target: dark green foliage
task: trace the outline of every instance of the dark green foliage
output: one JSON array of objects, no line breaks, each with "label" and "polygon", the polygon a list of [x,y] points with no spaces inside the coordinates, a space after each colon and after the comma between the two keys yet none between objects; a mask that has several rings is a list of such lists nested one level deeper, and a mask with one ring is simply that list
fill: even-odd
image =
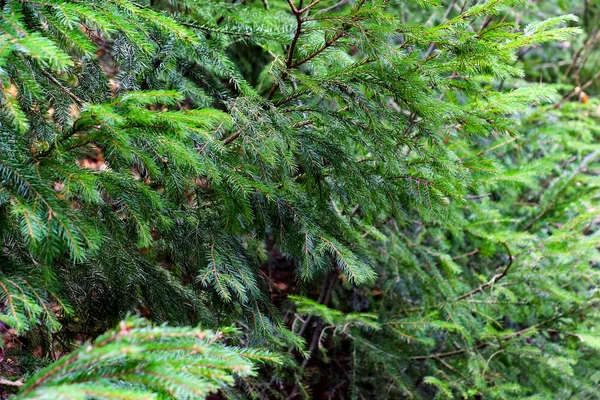
[{"label": "dark green foliage", "polygon": [[[95,337],[133,311],[158,322],[216,328],[236,323],[244,329],[243,345],[267,344],[274,351],[292,351],[296,362],[239,383],[246,395],[258,397],[401,398],[550,398],[597,398],[597,291],[598,279],[596,242],[598,101],[593,100],[596,27],[589,21],[598,11],[587,3],[534,5],[518,0],[415,2],[376,0],[295,2],[287,1],[236,2],[183,0],[145,4],[124,0],[0,1],[0,77],[3,87],[0,111],[0,297],[3,322],[28,339],[21,350],[39,348],[47,361],[76,347],[81,338]],[[130,356],[104,361],[102,344],[90,376],[103,376],[106,361],[119,374],[130,365],[152,372],[160,359],[168,361],[162,373],[179,378],[186,360],[176,350],[145,359],[145,352],[157,343],[143,341]],[[202,393],[178,394],[182,387],[157,387],[154,381],[135,382],[164,397],[200,397],[222,385],[197,384]],[[77,383],[80,398],[92,395],[84,390],[130,390],[122,381]],[[55,383],[73,384],[80,380],[67,369]],[[60,359],[57,365],[83,357],[84,347]],[[555,50],[572,41],[569,53]],[[33,373],[23,361],[19,373]],[[72,386],[53,388],[66,393]]]}]

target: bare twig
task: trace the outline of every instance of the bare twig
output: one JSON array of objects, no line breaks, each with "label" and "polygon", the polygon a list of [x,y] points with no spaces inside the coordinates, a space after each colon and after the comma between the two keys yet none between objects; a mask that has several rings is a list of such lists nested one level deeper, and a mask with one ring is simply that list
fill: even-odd
[{"label": "bare twig", "polygon": [[[323,286],[319,295],[318,302],[328,307],[334,287],[338,279],[339,275],[338,267],[336,266],[334,270],[329,274],[327,276],[323,283]],[[308,363],[312,358],[315,351],[319,345],[323,329],[323,322],[320,318],[316,324],[312,336],[311,343],[308,350],[308,357],[304,359],[301,365],[299,375],[302,375]],[[297,335],[300,337],[307,327],[311,320],[310,315],[305,321]],[[295,397],[298,392],[298,383],[297,381],[292,392],[288,399],[291,399]]]},{"label": "bare twig", "polygon": [[504,146],[513,142],[522,138],[518,136],[516,136],[506,141],[496,145],[484,150],[481,151],[476,155],[479,156],[479,157],[488,152]]},{"label": "bare twig", "polygon": [[559,108],[566,102],[583,91],[588,87],[592,85],[596,80],[600,79],[600,71],[598,71],[593,77],[584,84],[580,86],[578,86],[569,94],[561,99],[558,103],[554,105],[554,108]]},{"label": "bare twig", "polygon": [[569,66],[565,72],[565,76],[569,76],[572,71],[576,69],[578,60],[583,52],[592,47],[596,44],[596,42],[600,40],[600,30],[595,35],[591,36],[584,44],[584,45],[575,52],[573,59]]},{"label": "bare twig", "polygon": [[233,141],[238,137],[239,137],[242,132],[242,130],[240,129],[233,134],[223,140],[223,144],[226,145],[227,145]]},{"label": "bare twig", "polygon": [[85,101],[73,93],[59,81],[50,73],[44,69],[41,69],[42,74],[45,76],[52,82],[59,87],[61,91],[67,95],[80,106],[82,106],[85,102]]},{"label": "bare twig", "polygon": [[24,384],[22,380],[18,380],[14,381],[1,377],[0,378],[0,385],[9,386],[20,387]]},{"label": "bare twig", "polygon": [[324,9],[319,10],[318,13],[318,14],[327,13],[331,11],[348,3],[349,3],[349,0],[342,0],[333,5]]},{"label": "bare twig", "polygon": [[[429,355],[419,356],[414,356],[410,358],[414,360],[439,359],[449,357],[456,355],[462,354],[472,349],[461,349],[454,351],[450,352],[433,354]],[[473,350],[485,347],[490,343],[484,343],[474,347]]]},{"label": "bare twig", "polygon": [[316,5],[322,1],[320,0],[314,0],[314,1],[310,3],[310,4],[303,8],[299,10],[300,15],[301,14],[311,9]]},{"label": "bare twig", "polygon": [[475,200],[490,197],[491,195],[491,193],[487,193],[489,194],[475,195],[469,195],[465,197],[469,200]]},{"label": "bare twig", "polygon": [[453,260],[456,260],[462,258],[466,258],[470,257],[479,253],[480,251],[479,249],[475,249],[471,251],[470,252],[452,257]]}]

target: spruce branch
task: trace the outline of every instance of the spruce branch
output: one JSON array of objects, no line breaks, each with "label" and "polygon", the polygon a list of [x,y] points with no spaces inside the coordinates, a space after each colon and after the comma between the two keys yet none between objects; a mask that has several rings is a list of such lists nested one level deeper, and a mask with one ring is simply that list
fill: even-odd
[{"label": "spruce branch", "polygon": [[[399,7],[388,1],[289,0],[285,3],[181,0],[178,7],[158,0],[145,5],[126,0],[99,0],[92,5],[76,0],[30,0],[0,3],[0,48],[0,224],[3,242],[0,248],[0,330],[12,347],[23,333],[30,342],[11,358],[38,346],[52,356],[71,351],[24,383],[22,397],[71,398],[203,398],[204,389],[259,399],[328,391],[333,397],[396,398],[467,395],[500,398],[546,393],[600,397],[594,391],[598,317],[585,307],[597,293],[597,165],[591,159],[573,181],[577,161],[598,143],[595,82],[584,88],[590,101],[543,107],[560,99],[537,78],[556,79],[553,71],[539,70],[538,65],[569,65],[567,44],[575,30],[573,17],[558,17],[551,5],[510,0],[481,2],[420,0]],[[136,312],[178,327],[127,324],[93,339],[123,315]],[[260,343],[291,356],[280,370],[264,364],[272,357],[257,349],[229,346]],[[239,325],[244,335],[222,338],[214,332],[225,322]],[[597,58],[594,44],[574,57],[578,65]],[[73,311],[63,306],[53,292],[70,299]],[[413,354],[416,360],[433,360],[409,369]],[[77,349],[73,344],[87,339],[89,344]],[[538,47],[548,41],[565,45]],[[527,233],[521,228],[535,218]],[[476,297],[493,289],[494,296]],[[294,313],[286,298],[298,305]]]},{"label": "spruce branch", "polygon": [[[344,27],[324,44],[319,48],[307,56],[300,60],[294,62],[293,58],[296,47],[302,31],[302,25],[305,20],[302,17],[302,12],[306,9],[298,10],[291,0],[286,0],[292,12],[296,18],[296,29],[291,43],[286,61],[286,69],[281,75],[280,79],[283,81],[289,76],[289,70],[298,68],[307,62],[313,59],[326,50],[335,44],[338,40],[347,35],[348,31],[351,27]],[[366,0],[361,0],[355,7],[355,11],[351,19],[354,23],[360,19],[357,15],[359,10],[365,4]],[[271,99],[277,90],[277,85],[275,82],[266,95],[266,99]],[[311,3],[307,8],[309,9],[315,4]]]}]

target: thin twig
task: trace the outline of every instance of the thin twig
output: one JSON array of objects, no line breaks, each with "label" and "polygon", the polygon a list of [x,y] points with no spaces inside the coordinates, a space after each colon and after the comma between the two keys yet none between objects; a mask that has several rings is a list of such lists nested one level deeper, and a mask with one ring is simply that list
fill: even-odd
[{"label": "thin twig", "polygon": [[45,76],[52,82],[59,87],[62,92],[66,94],[80,106],[82,106],[85,102],[85,101],[73,93],[59,81],[51,74],[47,71],[45,69],[41,69],[42,74]]},{"label": "thin twig", "polygon": [[327,13],[331,11],[348,3],[350,1],[348,0],[342,0],[337,3],[331,6],[324,9],[319,10],[317,14]]},{"label": "thin twig", "polygon": [[572,70],[573,72],[577,66],[577,62],[583,51],[584,51],[594,46],[596,42],[600,40],[600,30],[595,35],[591,36],[584,44],[584,45],[575,52],[573,59],[569,66],[565,72],[565,76],[569,76]]},{"label": "thin twig", "polygon": [[509,261],[501,273],[495,275],[487,282],[481,285],[475,289],[458,297],[457,300],[461,300],[472,296],[480,292],[493,285],[505,276],[506,276],[509,270],[513,263],[514,258],[507,244],[504,241],[502,244],[505,248],[507,252],[509,257]]},{"label": "thin twig", "polygon": [[[342,37],[347,33],[347,29],[343,29],[337,34],[329,40],[320,48],[310,55],[301,60],[296,62],[292,64],[291,68],[296,68],[301,65],[309,61],[330,47],[334,44]],[[367,0],[362,0],[356,5],[356,10],[360,9],[364,4]],[[354,22],[358,19],[355,15],[351,18]]]},{"label": "thin twig", "polygon": [[479,249],[475,249],[471,251],[470,252],[452,257],[452,260],[456,260],[462,258],[466,258],[470,257],[479,253],[480,251]]},{"label": "thin twig", "polygon": [[514,137],[506,141],[496,145],[484,150],[481,151],[476,155],[480,157],[484,154],[490,151],[492,151],[498,148],[502,147],[515,141],[521,139],[521,137],[517,136]]},{"label": "thin twig", "polygon": [[242,132],[242,130],[240,129],[230,136],[223,140],[223,144],[226,145],[227,145],[233,141],[238,137],[239,137]]},{"label": "thin twig", "polygon": [[592,85],[596,80],[600,79],[600,71],[598,71],[593,77],[580,87],[578,86],[568,95],[562,98],[558,103],[554,105],[554,108],[560,108],[564,103],[568,101],[573,97],[577,95],[588,87]]},{"label": "thin twig", "polygon": [[493,357],[505,351],[505,349],[500,349],[492,354],[488,359],[486,363],[482,372],[482,379],[485,379],[485,373]]},{"label": "thin twig", "polygon": [[14,381],[1,377],[0,378],[0,385],[7,386],[21,387],[24,384],[22,380],[18,380]]},{"label": "thin twig", "polygon": [[487,193],[489,194],[475,195],[469,195],[465,197],[469,200],[475,200],[490,197],[491,195],[491,193]]},{"label": "thin twig", "polygon": [[[339,274],[338,267],[335,266],[334,270],[329,273],[324,281],[323,286],[319,295],[318,303],[328,306],[332,296],[333,289],[338,279]],[[312,358],[315,351],[320,342],[321,336],[323,329],[323,320],[319,319],[316,324],[308,351],[308,357],[303,360],[299,372],[300,377],[303,373],[308,363]],[[305,329],[308,327],[311,317],[309,316],[304,323],[297,335],[301,336]],[[287,399],[293,399],[298,392],[298,382],[295,383],[292,393]]]},{"label": "thin twig", "polygon": [[[293,57],[302,29],[302,23],[306,21],[301,16],[302,12],[307,10],[314,6],[317,2],[313,2],[306,7],[298,9],[291,0],[286,0],[292,12],[296,18],[297,22],[296,30],[286,59],[286,70],[282,72],[280,78],[281,82],[289,76],[289,70],[297,68],[317,56],[337,42],[342,37],[346,35],[348,28],[343,29],[330,39],[321,47],[311,54],[300,60],[293,63]],[[266,96],[266,100],[270,100],[276,92],[278,86],[275,82],[271,87]],[[356,10],[360,9],[365,4],[366,0],[362,0],[356,5]],[[351,18],[354,22],[358,19],[355,15]]]},{"label": "thin twig", "polygon": [[[454,351],[450,352],[433,354],[430,355],[416,356],[411,357],[412,360],[416,360],[437,359],[449,357],[456,355],[462,354],[466,352],[471,349],[461,349]],[[473,350],[485,347],[490,343],[484,343],[474,347]]]},{"label": "thin twig", "polygon": [[314,0],[314,1],[305,7],[297,11],[301,14],[309,10],[316,5],[322,1],[320,0]]}]

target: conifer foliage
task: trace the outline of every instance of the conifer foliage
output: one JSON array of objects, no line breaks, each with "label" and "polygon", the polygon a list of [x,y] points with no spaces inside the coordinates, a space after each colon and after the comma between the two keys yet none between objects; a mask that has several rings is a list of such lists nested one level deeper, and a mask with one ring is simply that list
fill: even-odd
[{"label": "conifer foliage", "polygon": [[[598,12],[587,3],[536,5],[519,0],[456,1],[324,0],[203,1],[61,0],[0,0],[0,316],[10,368],[0,367],[6,376],[34,375],[20,388],[20,398],[202,398],[210,393],[261,398],[546,398],[597,397],[598,333],[597,173],[598,104],[594,99],[597,28],[588,21]],[[225,340],[215,332],[235,323],[243,332]],[[102,333],[133,313],[170,326],[157,327],[136,317],[127,319],[115,330]],[[556,57],[556,47],[572,40],[571,51]],[[281,367],[275,352],[292,352]],[[238,391],[227,389],[236,376]]]},{"label": "conifer foliage", "polygon": [[47,399],[68,398],[73,399],[104,398],[143,399],[160,398],[203,398],[212,392],[234,382],[233,375],[243,377],[253,374],[253,362],[278,361],[268,353],[223,346],[217,342],[224,334],[186,328],[152,327],[142,320],[130,319],[120,323],[119,327],[98,337],[94,344],[86,344],[30,378],[17,398],[28,399]]}]

